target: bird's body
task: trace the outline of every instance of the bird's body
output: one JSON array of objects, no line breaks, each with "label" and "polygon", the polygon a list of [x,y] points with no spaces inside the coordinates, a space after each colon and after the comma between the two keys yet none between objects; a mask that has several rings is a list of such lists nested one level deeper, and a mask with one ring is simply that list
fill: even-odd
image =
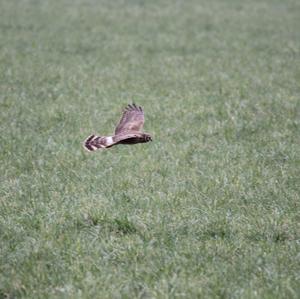
[{"label": "bird's body", "polygon": [[127,106],[124,111],[120,121],[115,130],[115,135],[111,136],[105,136],[103,137],[95,135],[91,135],[85,140],[84,145],[85,149],[89,151],[94,151],[98,149],[110,148],[111,147],[118,144],[130,144],[143,143],[147,142],[152,141],[151,135],[147,133],[141,132],[144,122],[144,113],[142,108],[133,104]]}]

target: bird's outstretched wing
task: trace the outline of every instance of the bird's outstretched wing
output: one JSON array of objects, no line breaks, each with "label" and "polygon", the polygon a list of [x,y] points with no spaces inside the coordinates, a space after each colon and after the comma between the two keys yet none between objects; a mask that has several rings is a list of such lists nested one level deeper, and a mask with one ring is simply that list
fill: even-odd
[{"label": "bird's outstretched wing", "polygon": [[144,114],[143,110],[140,106],[136,106],[135,104],[130,105],[130,104],[124,109],[123,114],[115,130],[115,134],[117,135],[121,133],[127,132],[129,133],[132,131],[141,131],[143,127],[144,121]]}]

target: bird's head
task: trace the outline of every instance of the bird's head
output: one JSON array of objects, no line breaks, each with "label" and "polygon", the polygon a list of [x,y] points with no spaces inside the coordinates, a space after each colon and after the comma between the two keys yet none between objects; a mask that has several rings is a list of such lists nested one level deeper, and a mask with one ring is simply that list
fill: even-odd
[{"label": "bird's head", "polygon": [[152,138],[150,134],[146,134],[145,132],[144,137],[145,142],[153,141],[152,140]]}]

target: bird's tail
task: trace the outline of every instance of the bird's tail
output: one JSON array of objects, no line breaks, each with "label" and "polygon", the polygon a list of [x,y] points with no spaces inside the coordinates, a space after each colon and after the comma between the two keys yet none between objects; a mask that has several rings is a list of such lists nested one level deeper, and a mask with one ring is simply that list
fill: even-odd
[{"label": "bird's tail", "polygon": [[91,135],[84,141],[83,145],[86,150],[90,151],[94,151],[101,148],[106,148],[105,140],[106,139],[99,136],[94,135]]}]

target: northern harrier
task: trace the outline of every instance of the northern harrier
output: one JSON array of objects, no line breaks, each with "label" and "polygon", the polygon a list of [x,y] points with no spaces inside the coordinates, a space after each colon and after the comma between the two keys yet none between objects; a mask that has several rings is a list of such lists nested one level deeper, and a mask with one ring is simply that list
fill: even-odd
[{"label": "northern harrier", "polygon": [[121,118],[115,130],[115,135],[102,137],[94,135],[90,135],[84,142],[84,148],[90,151],[94,151],[98,149],[102,149],[111,147],[118,144],[130,144],[143,143],[147,142],[152,141],[151,135],[146,133],[141,132],[144,122],[144,113],[142,108],[134,104],[130,105],[130,103],[124,110]]}]

